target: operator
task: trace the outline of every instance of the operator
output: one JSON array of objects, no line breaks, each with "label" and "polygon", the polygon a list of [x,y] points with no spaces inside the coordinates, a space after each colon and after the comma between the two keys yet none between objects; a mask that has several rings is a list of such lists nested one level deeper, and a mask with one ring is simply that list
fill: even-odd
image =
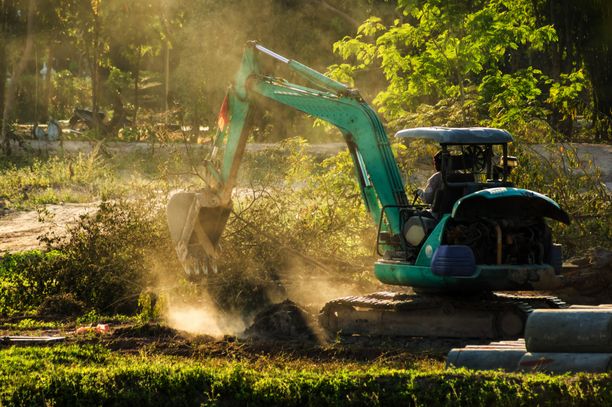
[{"label": "operator", "polygon": [[428,179],[424,190],[419,189],[417,192],[418,196],[427,204],[433,204],[434,197],[436,192],[442,187],[443,183],[442,175],[441,171],[442,151],[438,151],[433,157],[433,162],[436,172]]}]

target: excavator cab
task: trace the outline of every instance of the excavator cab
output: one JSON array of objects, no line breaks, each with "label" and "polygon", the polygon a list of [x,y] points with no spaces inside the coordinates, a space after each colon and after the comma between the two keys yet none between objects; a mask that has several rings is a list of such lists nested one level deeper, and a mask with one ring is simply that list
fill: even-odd
[{"label": "excavator cab", "polygon": [[[401,223],[402,235],[394,242],[396,247],[404,246],[394,254],[409,260],[415,260],[422,245],[444,215],[451,213],[454,205],[462,197],[477,191],[494,187],[513,187],[512,183],[508,181],[508,176],[516,164],[516,158],[508,156],[508,143],[512,140],[512,136],[504,130],[489,128],[462,128],[429,127],[400,130],[395,137],[411,140],[422,139],[439,143],[440,148],[435,158],[440,161],[435,165],[441,174],[442,183],[435,192],[432,204],[425,208],[406,208]],[[383,239],[379,239],[379,249],[381,242],[390,242],[388,235],[383,231]],[[381,250],[381,255],[388,257],[394,253]]]},{"label": "excavator cab", "polygon": [[[569,223],[569,217],[553,200],[535,192],[514,187],[508,177],[517,163],[516,158],[508,156],[508,143],[512,142],[512,136],[505,130],[489,128],[455,128],[430,127],[401,130],[395,136],[400,138],[423,139],[439,143],[440,152],[442,184],[436,192],[431,206],[424,208],[410,205],[400,209],[400,236],[391,237],[381,226],[377,246],[381,259],[376,266],[376,276],[385,283],[407,285],[420,289],[439,291],[469,290],[527,290],[548,288],[558,283],[555,276],[560,271],[561,247],[552,243],[551,232],[544,218]],[[520,273],[531,277],[519,278]]]},{"label": "excavator cab", "polygon": [[[447,144],[441,144],[440,154],[441,158],[441,165],[442,185],[436,193],[430,210],[439,215],[451,212],[455,203],[462,197],[469,194],[486,188],[505,187],[511,187],[515,186],[507,179],[511,172],[517,165],[517,161],[515,157],[508,156],[508,145],[504,138],[499,136],[496,129],[477,129],[491,135],[489,142],[478,141],[473,143],[468,136],[463,141],[458,137],[460,144],[451,143]],[[464,134],[468,131],[475,131],[476,129],[463,128],[459,134]],[[437,129],[443,131],[447,131],[450,129]]]}]

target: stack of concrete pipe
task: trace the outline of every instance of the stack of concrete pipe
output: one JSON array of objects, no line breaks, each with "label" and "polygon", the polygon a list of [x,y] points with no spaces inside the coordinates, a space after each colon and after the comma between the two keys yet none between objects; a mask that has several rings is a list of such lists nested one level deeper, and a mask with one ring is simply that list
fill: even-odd
[{"label": "stack of concrete pipe", "polygon": [[488,345],[474,345],[450,351],[447,358],[447,366],[461,367],[480,370],[502,370],[510,372],[521,371],[538,371],[554,373],[579,372],[601,373],[612,371],[612,303],[595,307],[574,307],[558,310],[536,310],[531,313],[526,323],[524,340],[496,342]]}]

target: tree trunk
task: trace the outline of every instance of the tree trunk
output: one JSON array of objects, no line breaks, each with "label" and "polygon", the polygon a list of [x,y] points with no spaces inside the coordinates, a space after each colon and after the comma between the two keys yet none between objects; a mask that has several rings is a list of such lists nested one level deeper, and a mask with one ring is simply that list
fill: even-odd
[{"label": "tree trunk", "polygon": [[169,95],[169,89],[170,83],[169,85],[170,77],[169,68],[170,62],[169,64],[170,56],[170,45],[169,41],[165,41],[165,81],[164,104],[164,123],[167,124],[168,122],[168,109],[169,103],[168,99]]},{"label": "tree trunk", "polygon": [[6,87],[6,73],[7,69],[6,60],[6,46],[5,33],[2,31],[0,31],[0,147],[4,150],[6,131],[5,129],[8,128],[8,123],[5,125],[3,112],[5,111]]},{"label": "tree trunk", "polygon": [[585,64],[590,74],[593,91],[593,112],[597,141],[610,141],[612,136],[612,35],[609,28],[612,23],[612,4],[608,1],[590,0],[583,4],[581,10],[585,16],[584,20],[587,26],[586,33],[581,49]]},{"label": "tree trunk", "polygon": [[139,45],[137,49],[138,54],[137,57],[136,67],[134,77],[134,103],[133,124],[132,122],[133,127],[137,127],[137,118],[139,107],[139,81],[141,60],[142,46]]},{"label": "tree trunk", "polygon": [[[2,148],[7,155],[11,155],[11,139],[9,136],[9,123],[14,101],[17,85],[31,53],[33,46],[33,41],[34,25],[33,27],[34,12],[36,8],[36,0],[29,0],[28,4],[27,23],[26,39],[23,53],[13,71],[10,82],[4,93],[4,104],[2,112],[2,120],[0,132],[0,140]],[[0,47],[6,53],[5,45],[1,45]],[[3,77],[6,71],[2,72]]]},{"label": "tree trunk", "polygon": [[93,58],[91,70],[92,78],[92,114],[93,126],[97,137],[100,133],[100,125],[98,116],[99,104],[99,57],[99,20],[97,10],[92,9],[94,22],[93,27]]},{"label": "tree trunk", "polygon": [[47,59],[46,63],[47,67],[47,73],[45,77],[43,99],[41,116],[47,121],[50,119],[49,112],[50,103],[52,95],[52,81],[51,81],[53,65],[53,47],[50,41],[47,47],[47,53],[46,51]]},{"label": "tree trunk", "polygon": [[591,75],[591,80],[593,87],[594,118],[596,134],[596,139],[600,141],[609,141],[612,137],[612,70],[609,65],[612,64],[612,49],[603,47],[599,50],[593,50],[586,58],[586,64]]}]

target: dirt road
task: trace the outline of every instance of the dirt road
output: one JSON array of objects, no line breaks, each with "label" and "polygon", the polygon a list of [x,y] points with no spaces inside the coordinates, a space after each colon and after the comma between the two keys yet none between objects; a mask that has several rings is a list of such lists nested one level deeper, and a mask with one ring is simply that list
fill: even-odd
[{"label": "dirt road", "polygon": [[49,232],[62,233],[66,228],[66,226],[76,221],[80,216],[94,211],[98,204],[96,203],[90,203],[86,204],[46,205],[45,212],[31,211],[23,211],[13,212],[0,218],[0,253],[5,251],[16,252],[40,247],[39,236]]},{"label": "dirt road", "polygon": [[[604,181],[612,192],[612,145],[606,144],[572,143],[571,146],[576,148],[582,161],[586,162],[590,160],[601,170]],[[35,150],[44,151],[63,151],[68,153],[91,152],[96,146],[97,142],[81,141],[74,141],[52,142],[33,140],[28,140],[29,146]],[[111,153],[142,151],[152,150],[153,146],[149,143],[141,142],[105,142],[105,150]],[[319,155],[331,155],[347,149],[345,143],[339,142],[311,144],[307,147],[307,152]],[[247,152],[257,152],[279,146],[273,143],[251,143],[246,146]],[[163,144],[163,148],[174,149],[182,149],[186,146],[181,143]],[[190,144],[189,149],[207,148],[207,145]],[[537,151],[544,151],[543,145],[531,145]],[[157,143],[153,148],[157,149],[162,146]]]}]

